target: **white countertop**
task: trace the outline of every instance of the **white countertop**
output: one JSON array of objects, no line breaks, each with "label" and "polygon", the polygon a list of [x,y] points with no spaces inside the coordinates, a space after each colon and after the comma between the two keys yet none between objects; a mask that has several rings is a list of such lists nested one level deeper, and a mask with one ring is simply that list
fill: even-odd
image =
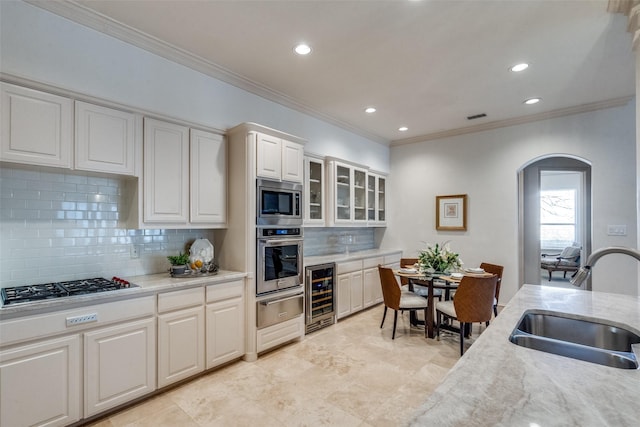
[{"label": "white countertop", "polygon": [[369,249],[371,250],[366,250],[354,252],[350,252],[348,255],[344,253],[316,256],[304,256],[304,266],[311,266],[327,263],[340,262],[345,262],[368,258],[379,256],[383,256],[395,254],[401,255],[402,251],[398,249]]},{"label": "white countertop", "polygon": [[167,273],[136,276],[123,278],[138,286],[133,288],[122,289],[113,291],[60,298],[49,299],[40,301],[13,305],[0,306],[0,320],[15,318],[28,315],[44,313],[96,304],[156,294],[163,292],[225,282],[246,277],[247,273],[221,270],[215,274],[192,277],[174,278]]},{"label": "white countertop", "polygon": [[465,353],[434,392],[415,413],[410,425],[470,426],[637,426],[640,418],[640,369],[633,370],[613,368],[517,346],[509,341],[509,336],[524,311],[535,308],[570,313],[617,322],[640,335],[640,297],[529,285],[524,285],[498,316]]}]

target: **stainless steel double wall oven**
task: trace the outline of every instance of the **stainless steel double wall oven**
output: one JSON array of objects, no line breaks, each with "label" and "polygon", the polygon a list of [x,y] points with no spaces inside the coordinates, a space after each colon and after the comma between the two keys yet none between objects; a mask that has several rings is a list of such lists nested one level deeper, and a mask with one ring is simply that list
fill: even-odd
[{"label": "stainless steel double wall oven", "polygon": [[257,201],[256,230],[257,240],[256,269],[257,325],[259,329],[289,320],[303,315],[304,309],[302,210],[302,186],[298,184],[287,184],[261,180],[257,180]]}]

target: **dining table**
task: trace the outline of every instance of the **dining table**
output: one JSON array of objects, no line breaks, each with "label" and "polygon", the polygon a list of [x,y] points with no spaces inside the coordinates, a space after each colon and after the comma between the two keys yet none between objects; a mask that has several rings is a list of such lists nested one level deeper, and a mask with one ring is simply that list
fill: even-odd
[{"label": "dining table", "polygon": [[428,302],[425,322],[426,335],[430,338],[435,338],[435,316],[434,289],[442,289],[444,294],[445,300],[448,299],[452,292],[456,290],[460,282],[464,276],[481,277],[490,277],[494,275],[486,272],[465,272],[460,276],[454,276],[447,274],[426,274],[412,269],[402,268],[398,270],[394,270],[395,275],[406,278],[409,284],[409,290],[413,291],[413,285],[420,285],[428,288],[427,298]]}]

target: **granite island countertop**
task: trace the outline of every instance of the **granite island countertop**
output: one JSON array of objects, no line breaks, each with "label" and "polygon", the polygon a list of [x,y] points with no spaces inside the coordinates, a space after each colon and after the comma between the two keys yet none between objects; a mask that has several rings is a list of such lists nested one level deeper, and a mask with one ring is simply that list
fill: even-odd
[{"label": "granite island countertop", "polygon": [[509,341],[510,334],[525,310],[536,309],[565,312],[619,323],[634,332],[640,334],[640,297],[633,296],[531,285],[524,285],[485,331],[477,339],[447,375],[443,381],[413,415],[409,425],[470,426],[637,426],[640,418],[640,369],[633,370],[613,368],[517,346]]}]

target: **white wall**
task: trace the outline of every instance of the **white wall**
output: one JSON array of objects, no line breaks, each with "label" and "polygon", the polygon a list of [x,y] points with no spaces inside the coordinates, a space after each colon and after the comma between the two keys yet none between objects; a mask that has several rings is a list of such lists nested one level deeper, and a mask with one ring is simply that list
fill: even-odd
[{"label": "white wall", "polygon": [[106,35],[74,23],[31,5],[11,0],[0,2],[0,71],[11,74],[154,112],[224,130],[244,122],[253,122],[304,138],[309,141],[306,148],[310,152],[322,155],[330,155],[366,165],[383,172],[388,172],[389,151],[388,147],[265,99],[165,59]]},{"label": "white wall", "polygon": [[[518,201],[517,172],[533,159],[550,154],[569,154],[583,158],[592,163],[593,249],[613,245],[636,247],[636,221],[635,101],[625,106],[415,144],[391,147],[391,175],[389,180],[390,220],[383,239],[383,247],[401,247],[406,255],[413,255],[427,243],[450,241],[452,249],[459,252],[466,266],[476,266],[483,261],[505,265],[500,303],[506,303],[518,290]],[[600,260],[593,272],[593,290],[637,295],[637,261],[628,257],[611,255]],[[468,194],[468,227],[466,232],[436,232],[435,227],[435,195]],[[627,224],[628,235],[623,237],[606,236],[607,224]]]}]

